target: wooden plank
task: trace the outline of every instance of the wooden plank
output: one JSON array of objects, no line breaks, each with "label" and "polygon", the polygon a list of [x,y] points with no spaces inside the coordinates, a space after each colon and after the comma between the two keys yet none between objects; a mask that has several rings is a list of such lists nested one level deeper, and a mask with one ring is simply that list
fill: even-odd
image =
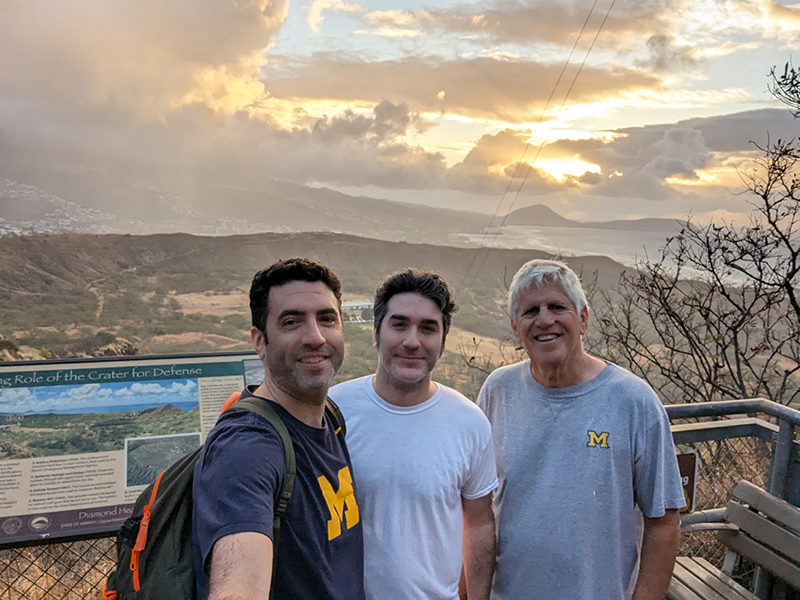
[{"label": "wooden plank", "polygon": [[724,585],[738,594],[737,599],[741,598],[744,600],[759,600],[758,596],[752,593],[740,585],[724,572],[720,570],[705,559],[701,557],[693,558],[694,565],[694,569],[705,569],[711,575],[717,578]]},{"label": "wooden plank", "polygon": [[724,544],[739,554],[750,559],[779,578],[784,580],[794,587],[800,590],[800,567],[781,557],[764,545],[741,533],[735,533],[728,531],[719,531],[718,537]]},{"label": "wooden plank", "polygon": [[684,584],[680,581],[673,577],[670,582],[667,594],[667,599],[670,600],[704,600],[691,590]]},{"label": "wooden plank", "polygon": [[800,562],[800,537],[772,522],[755,512],[744,507],[736,502],[730,501],[727,507],[727,519],[738,526],[751,537],[761,542],[796,562]]},{"label": "wooden plank", "polygon": [[673,580],[677,579],[701,598],[705,600],[730,600],[730,597],[719,593],[712,588],[686,568],[681,563],[676,563],[673,573]]},{"label": "wooden plank", "polygon": [[738,483],[733,492],[733,496],[761,512],[790,529],[800,534],[800,509],[760,488],[747,481],[743,480]]}]

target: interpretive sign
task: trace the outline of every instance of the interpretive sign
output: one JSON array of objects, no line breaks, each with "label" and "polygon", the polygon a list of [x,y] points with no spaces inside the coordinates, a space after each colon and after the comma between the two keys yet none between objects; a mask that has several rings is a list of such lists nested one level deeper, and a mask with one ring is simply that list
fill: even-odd
[{"label": "interpretive sign", "polygon": [[698,458],[696,451],[689,452],[677,455],[680,475],[681,477],[686,507],[679,512],[683,513],[693,512],[695,508],[695,494],[697,478]]},{"label": "interpretive sign", "polygon": [[0,363],[0,546],[46,538],[73,537],[116,530],[132,510],[136,497],[163,469],[202,443],[228,397],[243,387],[246,378],[249,383],[259,383],[264,371],[253,353],[155,358],[140,357],[108,360],[84,360],[66,363]]}]

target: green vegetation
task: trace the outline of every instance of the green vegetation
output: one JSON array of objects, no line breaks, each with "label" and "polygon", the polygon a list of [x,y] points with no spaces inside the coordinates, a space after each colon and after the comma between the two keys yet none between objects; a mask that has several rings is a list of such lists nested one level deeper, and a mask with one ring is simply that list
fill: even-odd
[{"label": "green vegetation", "polygon": [[124,438],[192,432],[199,430],[199,408],[186,412],[171,405],[137,412],[71,414],[67,415],[46,414],[22,416],[17,424],[0,426],[0,454],[5,458],[35,457],[109,451],[124,449]]},{"label": "green vegetation", "polygon": [[367,375],[375,371],[377,358],[377,353],[372,344],[372,323],[345,323],[344,332],[347,345],[346,352],[346,357],[342,367],[336,377],[335,382],[336,383]]},{"label": "green vegetation", "polygon": [[74,324],[93,323],[97,306],[97,299],[86,287],[64,286],[47,294],[37,293],[27,293],[8,298],[0,297],[0,305],[4,307],[0,312],[0,332],[4,333],[47,326],[64,327]]}]

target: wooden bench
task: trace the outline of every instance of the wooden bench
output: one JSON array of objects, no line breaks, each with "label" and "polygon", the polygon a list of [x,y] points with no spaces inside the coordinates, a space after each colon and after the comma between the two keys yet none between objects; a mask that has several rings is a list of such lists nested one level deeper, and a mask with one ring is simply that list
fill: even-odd
[{"label": "wooden bench", "polygon": [[[800,509],[772,495],[747,481],[741,481],[733,491],[733,498],[726,507],[725,521],[737,527],[731,528],[729,524],[717,534],[720,541],[736,554],[747,559],[795,589],[800,591]],[[702,558],[681,557],[677,560],[668,594],[669,600],[759,600],[754,595],[735,582],[727,575]],[[784,597],[776,593],[775,597]]]}]

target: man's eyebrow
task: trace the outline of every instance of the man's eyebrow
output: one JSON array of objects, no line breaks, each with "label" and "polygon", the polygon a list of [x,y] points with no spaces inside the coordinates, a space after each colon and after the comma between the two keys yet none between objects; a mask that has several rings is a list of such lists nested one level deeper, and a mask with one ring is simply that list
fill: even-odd
[{"label": "man's eyebrow", "polygon": [[[390,320],[405,321],[410,320],[410,317],[404,315],[398,314],[393,314],[388,317]],[[434,325],[439,326],[440,324],[437,319],[421,319],[421,324],[430,325]]]},{"label": "man's eyebrow", "polygon": [[277,316],[278,320],[279,320],[287,316],[302,316],[305,314],[303,311],[296,309],[285,309]]},{"label": "man's eyebrow", "polygon": [[332,314],[337,315],[339,314],[338,310],[332,307],[328,308],[327,308],[317,311],[316,315],[327,315]]}]

